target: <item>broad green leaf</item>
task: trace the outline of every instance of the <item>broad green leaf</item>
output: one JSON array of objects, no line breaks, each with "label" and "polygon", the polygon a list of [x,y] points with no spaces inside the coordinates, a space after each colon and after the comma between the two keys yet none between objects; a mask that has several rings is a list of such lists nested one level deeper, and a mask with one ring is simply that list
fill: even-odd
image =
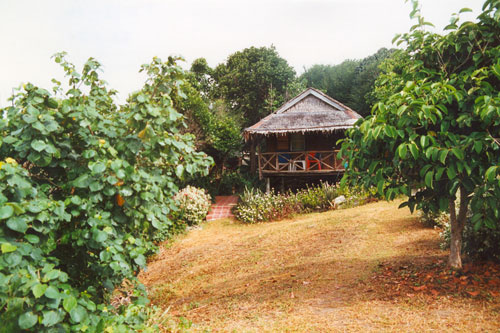
[{"label": "broad green leaf", "polygon": [[32,292],[35,297],[35,298],[39,298],[44,295],[46,290],[48,286],[44,284],[36,284],[31,288]]},{"label": "broad green leaf", "polygon": [[448,150],[446,149],[442,150],[441,150],[439,154],[439,159],[442,164],[445,164],[446,158],[448,154]]},{"label": "broad green leaf", "polygon": [[82,175],[73,181],[73,185],[76,187],[81,188],[86,188],[89,184],[89,178],[88,174],[84,174]]},{"label": "broad green leaf", "polygon": [[136,258],[133,260],[137,263],[136,264],[142,267],[145,267],[146,265],[146,261],[145,257],[141,254]]},{"label": "broad green leaf", "polygon": [[429,159],[430,159],[434,151],[434,149],[435,149],[437,148],[430,146],[432,147],[427,148],[426,152],[425,150],[425,154],[428,160]]},{"label": "broad green leaf", "polygon": [[136,96],[138,102],[143,103],[147,100],[146,99],[144,95],[143,94],[139,94],[138,96],[137,94],[137,98]]},{"label": "broad green leaf", "polygon": [[95,156],[96,154],[97,153],[93,150],[86,150],[82,153],[82,157],[85,157],[83,158],[89,159]]},{"label": "broad green leaf", "polygon": [[416,144],[414,143],[413,143],[409,145],[410,151],[415,160],[417,160],[419,155],[418,149]]},{"label": "broad green leaf", "polygon": [[386,181],[382,179],[378,181],[377,188],[379,194],[381,195],[385,194],[383,193],[383,189],[385,182]]},{"label": "broad green leaf", "polygon": [[497,171],[500,168],[497,166],[493,166],[489,168],[488,168],[485,174],[485,178],[490,182],[491,182],[495,179]]},{"label": "broad green leaf", "polygon": [[44,200],[34,200],[30,201],[27,207],[27,210],[30,212],[34,213],[38,213],[48,208],[48,202]]},{"label": "broad green leaf", "polygon": [[18,247],[9,243],[2,243],[1,248],[2,253],[7,253],[15,251],[17,248]]},{"label": "broad green leaf", "polygon": [[18,320],[18,324],[20,328],[24,330],[33,327],[38,321],[38,316],[33,313],[34,312],[29,311],[19,316]]},{"label": "broad green leaf", "polygon": [[17,215],[25,213],[25,211],[23,207],[17,203],[15,202],[9,202],[5,204],[9,206],[10,206],[14,209],[14,213]]},{"label": "broad green leaf", "polygon": [[456,171],[455,166],[453,165],[449,165],[446,170],[448,177],[450,180],[455,178],[457,174]]},{"label": "broad green leaf", "polygon": [[32,244],[35,244],[39,243],[40,240],[38,236],[30,234],[26,234],[24,237],[28,242]]},{"label": "broad green leaf", "polygon": [[51,280],[58,278],[61,272],[59,270],[55,269],[50,271],[44,276],[44,279],[48,281]]},{"label": "broad green leaf", "polygon": [[49,286],[48,286],[45,292],[45,296],[49,298],[54,299],[60,298],[60,294],[57,288],[51,285]]},{"label": "broad green leaf", "polygon": [[450,187],[450,192],[449,192],[451,196],[455,196],[460,184],[458,180],[455,180],[452,184],[451,189]]},{"label": "broad green leaf", "polygon": [[46,143],[44,141],[38,140],[34,140],[33,142],[32,140],[31,146],[33,149],[39,152],[43,151],[46,147]]},{"label": "broad green leaf", "polygon": [[463,150],[460,149],[455,147],[456,148],[452,148],[451,152],[452,150],[453,154],[460,160],[463,160],[464,158],[464,154]]},{"label": "broad green leaf", "polygon": [[425,177],[425,183],[427,187],[432,188],[433,188],[433,182],[434,172],[432,171],[428,171]]},{"label": "broad green leaf", "polygon": [[108,236],[109,235],[105,232],[100,230],[94,230],[92,235],[92,239],[97,242],[101,243],[107,240]]},{"label": "broad green leaf", "polygon": [[182,178],[184,170],[184,166],[181,164],[177,165],[177,166],[175,170],[175,174],[178,176],[176,177]]},{"label": "broad green leaf", "polygon": [[25,233],[28,228],[28,226],[23,218],[19,217],[11,217],[11,218],[7,220],[7,225],[10,229],[21,233]]},{"label": "broad green leaf", "polygon": [[399,147],[399,156],[401,159],[405,159],[407,152],[407,145],[405,144],[401,144]]},{"label": "broad green leaf", "polygon": [[5,205],[0,208],[0,220],[2,219],[6,219],[10,218],[13,214],[14,212],[14,208],[8,205]]},{"label": "broad green leaf", "polygon": [[427,147],[429,143],[429,139],[428,136],[423,135],[420,139],[420,143],[422,148],[426,148]]},{"label": "broad green leaf", "polygon": [[55,311],[43,311],[43,315],[42,324],[46,327],[50,327],[58,323],[60,320],[59,314]]},{"label": "broad green leaf", "polygon": [[77,306],[77,299],[73,296],[69,296],[63,300],[63,307],[68,313],[72,310]]},{"label": "broad green leaf", "polygon": [[106,169],[106,165],[103,163],[101,161],[90,166],[91,171],[96,174],[99,174],[105,171]]},{"label": "broad green leaf", "polygon": [[480,141],[475,141],[474,144],[474,150],[477,151],[475,152],[479,154],[482,150],[482,142]]},{"label": "broad green leaf", "polygon": [[72,320],[76,323],[78,323],[82,321],[87,315],[87,312],[82,306],[78,305],[71,310],[70,311],[70,316]]},{"label": "broad green leaf", "polygon": [[436,180],[439,181],[441,179],[442,175],[446,169],[443,167],[439,167],[437,170],[435,177]]}]

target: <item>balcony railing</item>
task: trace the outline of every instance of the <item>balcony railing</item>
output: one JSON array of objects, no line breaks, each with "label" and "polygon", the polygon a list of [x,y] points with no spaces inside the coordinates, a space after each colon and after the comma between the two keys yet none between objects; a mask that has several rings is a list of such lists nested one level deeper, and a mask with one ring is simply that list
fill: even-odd
[{"label": "balcony railing", "polygon": [[330,151],[313,151],[291,152],[275,152],[259,153],[259,172],[266,174],[277,174],[275,173],[284,174],[315,173],[336,173],[344,171],[345,167],[345,161],[337,158],[338,150],[334,150]]}]

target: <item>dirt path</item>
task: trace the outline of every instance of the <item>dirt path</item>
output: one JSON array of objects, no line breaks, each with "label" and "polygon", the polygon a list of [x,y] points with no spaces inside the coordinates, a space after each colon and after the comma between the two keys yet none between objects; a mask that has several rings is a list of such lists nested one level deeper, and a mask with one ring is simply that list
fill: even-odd
[{"label": "dirt path", "polygon": [[213,221],[179,239],[169,248],[163,250],[139,278],[148,286],[154,304],[170,309],[171,314],[184,317],[194,322],[193,331],[209,329],[213,331],[260,332],[339,332],[380,331],[389,332],[412,331],[498,331],[500,324],[500,305],[497,299],[490,300],[443,296],[431,298],[413,294],[388,292],[387,283],[376,278],[385,265],[396,267],[407,265],[418,266],[445,259],[446,253],[438,249],[438,232],[424,227],[405,209],[396,209],[400,202],[379,202],[356,208],[302,216],[291,220],[254,225],[245,225],[228,220]]}]

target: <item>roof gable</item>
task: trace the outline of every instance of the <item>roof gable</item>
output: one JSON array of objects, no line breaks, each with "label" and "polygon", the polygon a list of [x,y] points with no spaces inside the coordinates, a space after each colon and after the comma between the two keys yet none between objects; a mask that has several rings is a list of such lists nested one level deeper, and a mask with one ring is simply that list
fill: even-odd
[{"label": "roof gable", "polygon": [[258,134],[265,135],[283,133],[304,132],[330,132],[336,130],[351,128],[353,125],[361,116],[347,106],[326,95],[320,91],[313,88],[309,88],[294,98],[283,104],[281,107],[252,126],[245,129],[243,135],[247,138],[252,134]]},{"label": "roof gable", "polygon": [[328,96],[312,88],[309,88],[294,98],[284,104],[277,110],[273,113],[279,114],[288,112],[319,111],[345,111],[347,108],[340,103],[334,100]]}]

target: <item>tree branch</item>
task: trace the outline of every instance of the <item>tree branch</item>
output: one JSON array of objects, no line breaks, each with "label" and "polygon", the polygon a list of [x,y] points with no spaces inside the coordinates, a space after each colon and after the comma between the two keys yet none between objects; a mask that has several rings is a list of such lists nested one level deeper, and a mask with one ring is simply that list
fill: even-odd
[{"label": "tree branch", "polygon": [[487,132],[488,134],[494,142],[499,146],[500,146],[500,138],[497,138],[493,137],[489,131],[488,129]]}]

